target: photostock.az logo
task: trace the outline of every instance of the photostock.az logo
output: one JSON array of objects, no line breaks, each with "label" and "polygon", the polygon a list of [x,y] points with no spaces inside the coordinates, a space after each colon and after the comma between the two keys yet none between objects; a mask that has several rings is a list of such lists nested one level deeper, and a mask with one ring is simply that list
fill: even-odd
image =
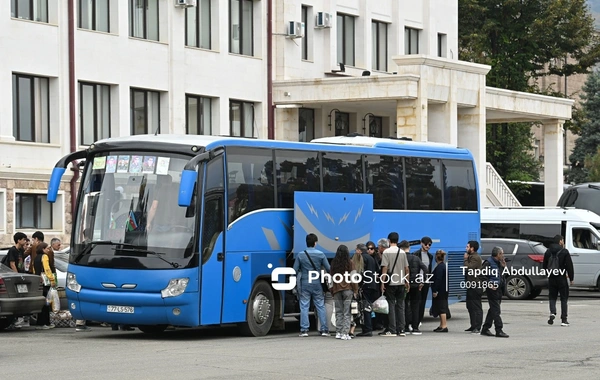
[{"label": "photostock.az logo", "polygon": [[[296,273],[294,269],[289,267],[278,267],[273,269],[271,274],[271,278],[272,286],[275,290],[281,290],[285,291],[294,289],[296,286]],[[288,282],[279,283],[279,278],[280,274],[284,276],[289,275]],[[270,263],[266,266],[270,269],[274,266]]]}]

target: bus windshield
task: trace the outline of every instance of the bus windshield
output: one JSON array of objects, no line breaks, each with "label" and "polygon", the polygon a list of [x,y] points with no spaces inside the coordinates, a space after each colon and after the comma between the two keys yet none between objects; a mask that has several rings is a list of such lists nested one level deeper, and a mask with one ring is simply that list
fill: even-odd
[{"label": "bus windshield", "polygon": [[177,206],[177,198],[181,171],[190,157],[166,153],[122,152],[101,152],[86,163],[79,198],[78,211],[74,225],[74,242],[70,255],[70,262],[75,264],[110,268],[169,269],[196,265],[192,261],[195,231],[195,205],[185,208]]}]

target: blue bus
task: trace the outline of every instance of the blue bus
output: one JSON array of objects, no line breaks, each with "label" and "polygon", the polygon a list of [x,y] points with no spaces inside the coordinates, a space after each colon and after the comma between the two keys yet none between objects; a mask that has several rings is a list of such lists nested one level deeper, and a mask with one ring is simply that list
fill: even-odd
[{"label": "blue bus", "polygon": [[319,247],[331,259],[340,243],[353,250],[356,244],[385,237],[392,231],[399,232],[401,239],[417,240],[426,235],[433,237],[434,248],[448,251],[450,300],[460,300],[466,292],[458,286],[463,277],[459,268],[467,240],[480,240],[480,199],[474,161],[469,150],[438,144],[354,136],[323,138],[306,143],[210,136],[174,135],[138,135],[98,141],[85,150],[66,155],[56,165],[49,184],[48,201],[55,201],[62,176],[69,163],[84,167],[73,222],[66,294],[73,318],[136,325],[144,332],[159,333],[169,326],[212,326],[237,324],[244,335],[259,336],[284,327],[284,317],[297,312],[295,298],[290,291],[274,291],[271,280],[273,267],[291,267],[295,254],[304,250],[304,234],[314,231],[319,237]]}]

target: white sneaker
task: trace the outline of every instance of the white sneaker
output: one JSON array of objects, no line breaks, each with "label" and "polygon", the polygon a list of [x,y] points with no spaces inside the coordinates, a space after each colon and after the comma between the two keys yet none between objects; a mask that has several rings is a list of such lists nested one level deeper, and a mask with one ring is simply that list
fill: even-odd
[{"label": "white sneaker", "polygon": [[43,325],[41,326],[36,326],[36,330],[47,330],[51,329],[51,327],[47,325]]},{"label": "white sneaker", "polygon": [[301,337],[307,337],[309,336],[307,331],[301,331],[299,335]]},{"label": "white sneaker", "polygon": [[335,339],[340,339],[342,338],[342,334],[338,332],[339,333],[336,333]]},{"label": "white sneaker", "polygon": [[347,334],[343,334],[345,335],[342,335],[341,340],[351,340],[351,339]]},{"label": "white sneaker", "polygon": [[411,324],[409,324],[408,327],[407,332],[411,333],[413,332],[413,328]]}]

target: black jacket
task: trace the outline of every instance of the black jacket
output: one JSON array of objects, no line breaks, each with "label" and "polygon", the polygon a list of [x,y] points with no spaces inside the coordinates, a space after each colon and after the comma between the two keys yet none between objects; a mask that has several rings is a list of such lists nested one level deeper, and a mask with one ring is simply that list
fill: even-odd
[{"label": "black jacket", "polygon": [[[544,255],[543,264],[543,269],[548,269],[549,261],[550,257],[553,253],[558,254],[559,269],[565,269],[570,280],[570,281],[574,281],[574,269],[572,260],[569,251],[558,244],[552,243],[546,251]],[[551,275],[551,277],[557,277],[552,275]]]},{"label": "black jacket", "polygon": [[416,280],[418,275],[420,274],[421,270],[423,270],[424,274],[428,274],[428,268],[423,263],[419,257],[415,255],[407,255],[408,264],[410,273],[410,287],[413,288],[418,287],[425,279],[418,282]]},{"label": "black jacket", "polygon": [[378,285],[375,280],[377,278],[376,275],[379,271],[378,265],[373,257],[367,253],[363,253],[362,255],[364,266],[363,280],[362,289],[371,289],[378,290]]},{"label": "black jacket", "polygon": [[442,298],[446,298],[448,295],[447,288],[446,267],[446,263],[440,262],[435,268],[433,274],[433,284],[431,285],[432,293],[438,293],[437,297]]},{"label": "black jacket", "polygon": [[[427,271],[428,273],[432,273],[432,264],[434,260],[433,256],[431,253],[427,252],[427,255],[429,259],[428,269]],[[422,261],[423,261],[422,254],[423,253],[420,249],[412,253]]]}]

